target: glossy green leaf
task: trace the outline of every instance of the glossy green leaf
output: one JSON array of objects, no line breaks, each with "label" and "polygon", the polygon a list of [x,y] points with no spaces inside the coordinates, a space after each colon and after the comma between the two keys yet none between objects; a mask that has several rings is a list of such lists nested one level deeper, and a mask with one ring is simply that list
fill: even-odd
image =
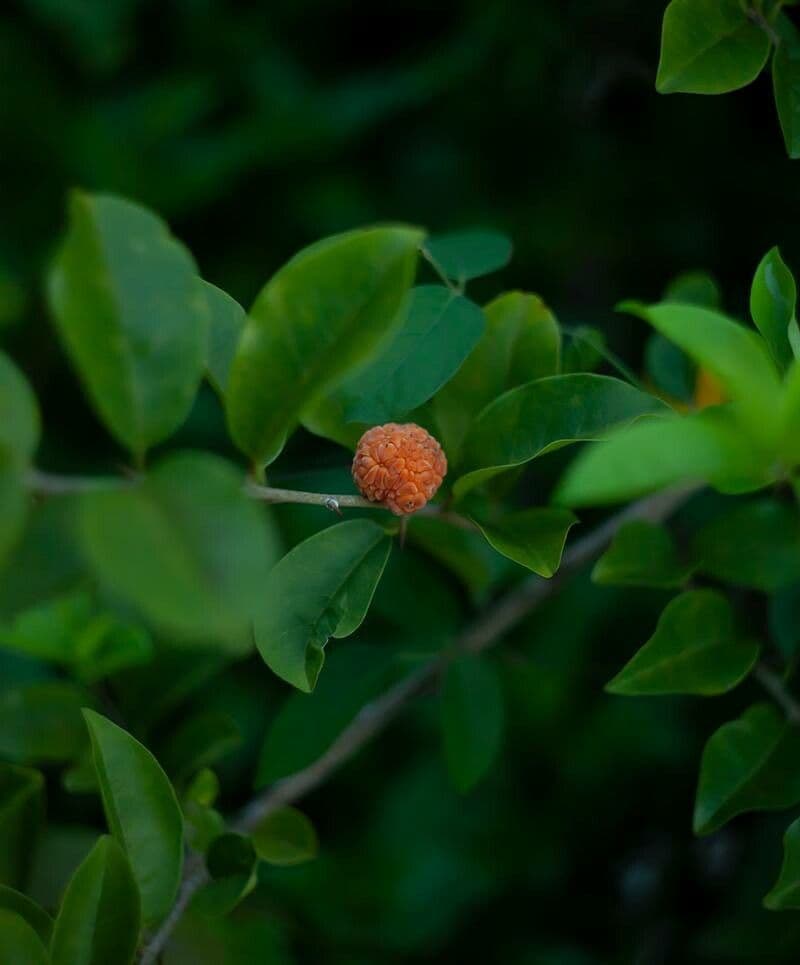
[{"label": "glossy green leaf", "polygon": [[787,16],[781,14],[774,24],[781,41],[776,47],[772,62],[772,77],[774,98],[787,152],[790,158],[797,159],[800,155],[800,34]]},{"label": "glossy green leaf", "polygon": [[160,758],[166,770],[177,780],[181,780],[201,768],[214,764],[238,747],[243,739],[239,728],[231,717],[221,711],[202,711],[182,720],[175,731],[165,743],[160,754]]},{"label": "glossy green leaf", "polygon": [[760,261],[754,277],[750,294],[750,312],[755,323],[762,335],[778,368],[784,372],[794,358],[788,336],[790,323],[794,320],[797,296],[796,285],[791,272],[783,260],[777,247],[773,247]]},{"label": "glossy green leaf", "polygon": [[418,249],[424,234],[409,227],[386,227],[356,231],[330,238],[301,251],[269,281],[254,303],[232,365],[228,395],[228,415],[232,436],[242,450],[258,465],[274,460],[299,418],[301,411],[331,388],[355,366],[365,361],[395,324],[397,313],[413,280]]},{"label": "glossy green leaf", "polygon": [[781,386],[777,371],[764,342],[757,334],[717,312],[696,306],[665,303],[649,306],[628,303],[623,307],[640,317],[673,342],[718,379],[731,398],[741,402],[741,417],[746,420],[757,438],[770,436],[780,408]]},{"label": "glossy green leaf", "polygon": [[466,438],[464,453],[464,474],[455,482],[454,491],[460,497],[480,483],[507,469],[524,464],[534,458],[573,442],[601,438],[614,428],[650,413],[668,411],[659,400],[617,379],[593,374],[572,374],[541,379],[511,390],[485,408],[473,424]]},{"label": "glossy green leaf", "polygon": [[721,305],[721,291],[715,278],[705,271],[699,271],[695,270],[681,273],[671,280],[665,289],[663,296],[663,302],[671,302],[686,303],[717,310]]},{"label": "glossy green leaf", "polygon": [[487,657],[463,654],[453,659],[446,671],[442,695],[442,729],[444,756],[449,775],[458,790],[465,792],[474,786],[488,771],[500,748],[504,726],[504,701],[497,672]]},{"label": "glossy green leaf", "polygon": [[476,522],[489,543],[500,553],[546,579],[552,577],[559,567],[567,535],[570,529],[578,520],[570,511],[556,508],[535,508],[506,514],[490,521],[475,518]]},{"label": "glossy green leaf", "polygon": [[389,555],[392,542],[380,526],[366,519],[357,519],[338,524],[316,534],[298,545],[273,567],[263,587],[262,597],[254,624],[256,645],[268,666],[280,677],[304,692],[313,690],[324,661],[324,647],[330,637],[341,638],[353,633],[363,621]]},{"label": "glossy green leaf", "polygon": [[512,252],[512,245],[510,240],[499,232],[477,230],[453,233],[429,238],[424,245],[425,251],[437,268],[448,278],[461,286],[471,279],[491,273],[504,267],[510,260]]},{"label": "glossy green leaf", "polygon": [[22,916],[4,908],[0,908],[0,949],[3,965],[49,965],[50,960],[47,950],[38,934]]},{"label": "glossy green leaf", "polygon": [[592,574],[593,581],[602,585],[619,585],[670,588],[681,586],[692,572],[691,568],[681,564],[669,531],[663,526],[642,520],[634,520],[622,526],[615,535],[608,549],[595,565]]},{"label": "glossy green leaf", "polygon": [[448,458],[453,464],[458,459],[463,441],[471,423],[483,408],[506,391],[536,379],[557,374],[560,366],[561,337],[558,322],[539,296],[516,291],[502,294],[485,307],[486,330],[475,348],[455,375],[436,396],[433,403],[436,421],[441,430]]},{"label": "glossy green leaf", "polygon": [[103,835],[76,871],[66,889],[55,924],[51,947],[52,965],[127,965],[132,961],[138,942],[141,910],[139,895],[128,858],[113,837]]},{"label": "glossy green leaf", "polygon": [[86,737],[80,710],[91,700],[83,689],[69,682],[53,680],[33,683],[23,688],[11,689],[0,695],[0,757],[20,763],[40,763],[68,761],[75,759],[86,745]]},{"label": "glossy green leaf", "polygon": [[0,884],[16,888],[24,887],[31,865],[35,843],[43,818],[44,780],[40,772],[26,768],[8,764],[0,763]]},{"label": "glossy green leaf", "polygon": [[69,205],[70,227],[50,277],[50,299],[61,336],[84,382],[93,405],[115,437],[140,458],[150,446],[168,437],[187,417],[204,370],[208,332],[208,306],[194,263],[188,251],[171,236],[166,225],[149,211],[121,198],[72,192]]},{"label": "glossy green leaf", "polygon": [[606,687],[609,692],[624,695],[691,694],[708,696],[722,693],[734,687],[749,673],[758,656],[758,644],[741,637],[734,624],[733,614],[727,599],[721,594],[711,590],[692,590],[684,593],[672,600],[661,614],[654,634]]},{"label": "glossy green leaf", "polygon": [[244,494],[242,477],[230,464],[211,454],[181,453],[164,459],[141,484],[123,489],[87,494],[82,501],[80,525],[87,555],[100,580],[156,623],[183,637],[220,640],[244,633],[254,605],[260,597],[273,553],[261,508]]},{"label": "glossy green leaf", "polygon": [[183,859],[183,818],[172,786],[156,760],[148,750],[120,727],[93,711],[85,710],[84,714],[91,738],[95,765],[97,770],[106,817],[112,833],[127,854],[141,897],[144,924],[151,924],[162,918],[171,908],[180,882]]},{"label": "glossy green leaf", "polygon": [[800,818],[791,823],[786,831],[783,841],[784,850],[782,867],[778,879],[763,901],[765,907],[771,910],[784,910],[800,908]]},{"label": "glossy green leaf", "polygon": [[758,75],[766,63],[770,46],[767,34],[747,14],[745,6],[737,0],[671,0],[664,14],[661,42],[661,49],[656,86],[660,93],[684,92],[706,94],[720,94],[746,86]]},{"label": "glossy green leaf", "polygon": [[254,830],[252,836],[254,845],[259,858],[273,865],[286,866],[299,864],[315,858],[318,850],[318,841],[316,832],[310,820],[301,812],[293,807],[287,806],[275,810],[259,823]]},{"label": "glossy green leaf", "polygon": [[294,692],[288,696],[269,726],[261,751],[255,785],[260,787],[303,769],[322,755],[367,702],[379,694],[389,679],[392,656],[390,652],[379,647],[348,643],[336,648],[327,659],[326,669],[312,695]]},{"label": "glossy green leaf", "polygon": [[770,596],[768,606],[768,616],[771,635],[783,655],[787,660],[792,658],[800,652],[800,581],[779,589]]},{"label": "glossy green leaf", "polygon": [[485,323],[483,312],[470,300],[441,286],[429,285],[412,289],[403,308],[401,326],[387,342],[377,357],[363,372],[348,380],[337,393],[342,397],[346,421],[377,424],[400,419],[432,397],[457,371],[483,334]]},{"label": "glossy green leaf", "polygon": [[795,506],[765,498],[747,502],[707,524],[698,532],[694,541],[694,552],[701,571],[723,581],[769,592],[794,583],[800,579],[800,514]]},{"label": "glossy green leaf", "polygon": [[800,801],[800,731],[786,721],[774,705],[758,704],[751,707],[737,720],[726,723],[711,736],[703,752],[694,816],[694,831],[702,835],[713,832],[737,815],[751,810],[776,810],[791,807]]},{"label": "glossy green leaf", "polygon": [[232,365],[246,321],[246,313],[239,303],[225,292],[208,282],[203,282],[210,314],[207,366],[208,377],[218,394],[224,398],[228,385]]},{"label": "glossy green leaf", "polygon": [[707,482],[730,492],[755,487],[769,482],[771,466],[761,459],[736,423],[725,410],[714,408],[695,415],[683,417],[673,416],[625,428],[604,443],[585,449],[570,466],[555,493],[554,502],[573,507],[613,503],[636,497],[681,482]]},{"label": "glossy green leaf", "polygon": [[0,352],[0,450],[6,458],[18,464],[24,464],[30,461],[38,445],[40,433],[40,419],[38,407],[34,394],[25,377],[5,353]]},{"label": "glossy green leaf", "polygon": [[50,915],[38,904],[26,895],[19,891],[4,885],[0,885],[0,910],[12,912],[22,917],[33,929],[45,945],[49,946],[54,922]]}]

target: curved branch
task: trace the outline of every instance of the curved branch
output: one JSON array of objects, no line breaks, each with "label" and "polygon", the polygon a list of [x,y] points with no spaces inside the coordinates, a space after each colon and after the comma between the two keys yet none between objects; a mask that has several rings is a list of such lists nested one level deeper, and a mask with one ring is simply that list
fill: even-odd
[{"label": "curved branch", "polygon": [[[322,756],[307,767],[277,782],[246,805],[233,819],[231,827],[240,832],[252,831],[265,818],[279,808],[296,801],[325,782],[338,767],[351,758],[398,715],[412,699],[432,685],[445,667],[447,656],[436,656],[363,708]],[[531,575],[488,608],[459,638],[457,645],[472,652],[480,652],[497,644],[507,631],[529,615],[543,601],[553,595],[566,578],[601,552],[623,524],[636,519],[656,522],[665,519],[681,506],[699,487],[691,486],[661,492],[635,503],[611,517],[565,551],[559,573],[550,581]],[[195,857],[189,862],[178,899],[169,916],[143,948],[140,965],[153,965],[195,893],[208,879],[202,863]]]}]

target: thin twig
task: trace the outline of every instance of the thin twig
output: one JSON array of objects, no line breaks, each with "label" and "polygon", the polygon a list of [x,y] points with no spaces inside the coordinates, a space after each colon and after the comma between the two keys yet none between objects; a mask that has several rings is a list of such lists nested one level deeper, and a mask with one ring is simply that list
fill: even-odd
[{"label": "thin twig", "polygon": [[[341,515],[341,508],[354,508],[390,511],[384,503],[372,502],[358,495],[316,493],[264,486],[249,480],[244,485],[245,493],[254,499],[271,504],[286,504],[317,505]],[[44,496],[55,496],[95,492],[132,487],[141,482],[144,477],[137,475],[129,477],[114,476],[100,477],[68,476],[46,473],[32,468],[27,474],[27,486],[30,492]],[[415,516],[434,517],[455,527],[469,530],[476,529],[475,524],[469,519],[435,504],[430,504],[415,512]]]},{"label": "thin twig", "polygon": [[[450,658],[443,655],[432,658],[362,709],[322,756],[305,768],[275,783],[245,806],[232,821],[232,829],[245,833],[251,831],[278,808],[294,802],[324,783],[339,766],[350,759],[397,716],[411,700],[434,683]],[[472,652],[480,652],[497,644],[507,631],[529,615],[539,604],[552,595],[566,578],[602,551],[623,524],[636,519],[656,522],[665,519],[684,503],[698,487],[689,486],[662,492],[639,501],[611,517],[565,551],[559,573],[550,581],[534,576],[529,577],[487,609],[460,637],[456,646]],[[169,916],[144,947],[139,965],[152,965],[167,942],[193,895],[208,880],[201,864],[194,860],[184,878],[176,904]]]},{"label": "thin twig", "polygon": [[754,669],[754,676],[778,705],[783,709],[789,722],[793,724],[800,724],[800,703],[789,691],[782,677],[760,661]]}]

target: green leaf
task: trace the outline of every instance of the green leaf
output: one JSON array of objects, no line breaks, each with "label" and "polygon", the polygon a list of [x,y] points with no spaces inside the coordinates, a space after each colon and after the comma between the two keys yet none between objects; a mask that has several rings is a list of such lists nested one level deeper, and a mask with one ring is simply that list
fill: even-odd
[{"label": "green leaf", "polygon": [[34,852],[34,846],[43,818],[44,779],[38,771],[18,766],[0,763],[0,884],[18,888],[25,886]]},{"label": "green leaf", "polygon": [[13,912],[0,907],[0,949],[2,953],[3,965],[49,965],[50,961],[47,951],[38,934],[22,916]]},{"label": "green leaf", "polygon": [[452,660],[447,669],[442,694],[442,731],[444,755],[449,774],[458,791],[465,792],[472,788],[488,771],[500,748],[504,726],[504,703],[498,675],[493,665],[487,657],[462,654]]},{"label": "green leaf", "polygon": [[116,841],[108,836],[102,836],[70,880],[60,907],[52,939],[51,952],[53,965],[127,965],[132,961],[138,942],[140,922],[140,898],[128,859]]},{"label": "green leaf", "polygon": [[747,502],[707,524],[696,535],[693,548],[701,571],[723,581],[769,592],[797,582],[800,571],[800,514],[795,506],[765,498]]},{"label": "green leaf", "polygon": [[28,464],[38,445],[40,433],[40,418],[37,402],[28,382],[19,370],[5,353],[0,352],[0,451],[4,456],[4,460],[19,465]]},{"label": "green leaf", "polygon": [[381,527],[369,520],[357,519],[327,528],[294,547],[270,572],[263,587],[262,598],[254,625],[256,645],[268,666],[280,677],[299,689],[308,692],[313,690],[324,661],[324,647],[329,637],[341,638],[352,634],[362,623],[389,556],[391,542]]},{"label": "green leaf", "polygon": [[224,640],[245,632],[253,608],[261,593],[272,556],[262,509],[244,494],[242,477],[230,464],[211,454],[183,453],[166,457],[142,483],[127,488],[87,494],[81,502],[80,526],[86,553],[100,580],[121,597],[137,606],[151,620],[181,637]]},{"label": "green leaf", "polygon": [[787,153],[792,160],[800,157],[800,35],[786,15],[780,15],[774,23],[781,41],[776,47],[772,62],[772,77],[774,98]]},{"label": "green leaf", "polygon": [[480,339],[485,327],[484,315],[480,308],[468,299],[441,286],[430,285],[411,289],[402,313],[401,326],[390,339],[374,361],[361,373],[347,381],[339,391],[347,421],[377,424],[399,419],[428,400],[454,375]]},{"label": "green leaf", "polygon": [[612,429],[646,414],[668,410],[659,400],[617,379],[598,375],[581,373],[541,379],[511,390],[485,408],[473,424],[466,438],[464,453],[464,474],[454,484],[455,495],[460,497],[480,483],[507,469],[524,464],[534,458],[573,442],[603,437]]},{"label": "green leaf", "polygon": [[448,457],[453,464],[457,461],[466,434],[476,415],[487,405],[506,391],[533,380],[559,373],[561,338],[558,322],[539,296],[520,292],[509,292],[498,297],[485,307],[486,329],[480,341],[453,378],[437,394],[433,403],[436,421],[441,430]]},{"label": "green leaf", "polygon": [[318,850],[318,841],[316,832],[310,820],[301,812],[293,807],[287,806],[275,810],[260,822],[252,833],[253,842],[259,858],[273,865],[284,866],[296,865],[315,858]]},{"label": "green leaf", "polygon": [[659,333],[653,333],[647,342],[645,352],[645,369],[655,388],[669,397],[689,405],[694,402],[697,371],[695,365],[683,351]]},{"label": "green leaf", "polygon": [[686,417],[667,417],[628,427],[613,435],[607,442],[585,449],[570,466],[556,490],[554,502],[571,507],[613,503],[637,497],[680,482],[706,482],[729,491],[738,491],[763,485],[770,479],[770,466],[763,462],[728,411],[714,408]]},{"label": "green leaf", "polygon": [[232,365],[246,321],[246,314],[243,308],[225,292],[204,280],[203,284],[210,312],[207,369],[209,380],[222,399],[227,391]]},{"label": "green leaf", "polygon": [[694,817],[694,832],[703,835],[713,832],[737,815],[751,810],[777,810],[791,807],[800,802],[800,731],[786,721],[772,705],[758,704],[750,707],[739,719],[723,724],[707,742],[702,757]]},{"label": "green leaf", "polygon": [[424,234],[409,227],[387,227],[356,231],[330,238],[301,251],[270,280],[256,300],[245,327],[232,365],[228,395],[228,418],[233,438],[242,450],[258,465],[274,460],[304,409],[331,388],[358,364],[364,362],[395,323],[403,298],[412,284],[418,249]]},{"label": "green leaf", "polygon": [[570,511],[556,508],[534,508],[517,512],[508,513],[490,521],[474,518],[489,543],[500,553],[546,579],[552,577],[559,567],[567,535],[570,529],[578,520]]},{"label": "green leaf", "polygon": [[173,775],[176,781],[182,780],[199,769],[216,763],[241,744],[242,736],[239,728],[231,717],[220,711],[202,711],[182,720],[163,747],[160,757],[166,770]]},{"label": "green leaf", "polygon": [[249,837],[236,833],[228,832],[220,835],[210,844],[206,858],[206,864],[212,880],[199,891],[192,902],[192,911],[213,917],[225,915],[253,890],[257,882],[257,857],[253,843]]},{"label": "green leaf", "polygon": [[750,294],[750,312],[755,323],[762,335],[778,368],[784,372],[793,360],[793,355],[789,340],[789,326],[795,318],[795,312],[797,295],[795,282],[791,272],[783,260],[777,247],[773,247],[761,260],[754,276]]},{"label": "green leaf", "polygon": [[610,693],[626,695],[694,694],[708,696],[722,693],[733,688],[749,673],[758,656],[758,644],[744,639],[737,632],[729,603],[723,595],[711,590],[691,590],[673,599],[661,614],[654,634],[605,688]]},{"label": "green leaf", "polygon": [[748,16],[744,5],[737,0],[671,0],[664,15],[656,88],[661,93],[683,92],[706,94],[725,93],[745,86],[755,79],[766,63],[770,46],[766,33]]},{"label": "green leaf", "polygon": [[770,632],[780,651],[787,660],[792,658],[800,652],[800,582],[796,582],[790,585],[783,587],[770,596],[768,604],[768,612]]},{"label": "green leaf", "polygon": [[80,712],[89,699],[83,689],[65,681],[54,680],[34,683],[22,688],[11,689],[0,695],[0,756],[19,763],[40,763],[69,761],[78,757],[87,742]]},{"label": "green leaf", "polygon": [[787,827],[783,841],[784,851],[782,867],[778,879],[763,901],[764,906],[771,910],[786,910],[800,908],[800,817]]},{"label": "green leaf", "polygon": [[594,326],[580,325],[570,330],[567,334],[568,338],[563,351],[562,374],[568,374],[586,372],[592,372],[599,368],[607,354],[605,334]]},{"label": "green leaf", "polygon": [[424,249],[427,255],[443,275],[462,286],[471,279],[491,273],[504,267],[510,260],[512,252],[512,245],[510,240],[500,232],[476,230],[453,233],[430,238],[425,242]]},{"label": "green leaf", "polygon": [[680,563],[674,544],[668,530],[663,526],[642,520],[634,520],[622,526],[615,535],[608,549],[595,565],[592,574],[593,581],[602,585],[617,585],[671,588],[681,586],[690,576],[692,569]]},{"label": "green leaf", "polygon": [[756,438],[770,437],[777,426],[781,396],[781,385],[775,366],[770,358],[763,340],[757,334],[717,312],[696,306],[664,303],[650,306],[627,303],[623,308],[639,316],[672,341],[721,382],[731,398],[741,402],[740,416],[747,421]]},{"label": "green leaf", "polygon": [[186,249],[171,236],[166,225],[148,210],[117,197],[73,192],[69,201],[70,227],[50,277],[50,299],[60,334],[84,382],[93,405],[114,436],[140,459],[147,448],[167,438],[187,417],[204,370],[208,332],[208,308],[193,259]]},{"label": "green leaf", "polygon": [[4,885],[0,885],[0,910],[12,912],[22,917],[33,929],[45,945],[49,946],[53,925],[53,919],[42,907],[26,895],[19,891]]},{"label": "green leaf", "polygon": [[111,831],[128,856],[141,897],[143,922],[149,926],[164,917],[171,908],[179,886],[183,861],[183,818],[172,786],[153,755],[141,744],[115,724],[91,710],[84,710],[84,716],[89,730],[105,813]]},{"label": "green leaf", "polygon": [[109,613],[96,614],[82,630],[75,642],[75,673],[85,684],[93,683],[127,668],[148,662],[154,651],[153,641],[147,630],[140,626],[126,622]]},{"label": "green leaf", "polygon": [[671,280],[664,291],[663,302],[671,302],[686,303],[717,310],[721,305],[721,293],[717,281],[708,272],[695,270],[681,273]]},{"label": "green leaf", "polygon": [[270,725],[261,751],[255,783],[257,788],[292,774],[311,764],[323,754],[367,702],[381,693],[390,676],[392,656],[387,650],[358,644],[344,644],[331,653],[326,662],[326,670],[312,695],[296,692],[288,696]]}]

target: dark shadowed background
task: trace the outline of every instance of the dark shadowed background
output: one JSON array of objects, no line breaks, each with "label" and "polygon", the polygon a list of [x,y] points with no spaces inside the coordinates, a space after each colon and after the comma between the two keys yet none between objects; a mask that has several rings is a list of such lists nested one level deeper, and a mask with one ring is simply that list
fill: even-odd
[{"label": "dark shadowed background", "polygon": [[[653,88],[663,3],[616,0],[541,2],[375,2],[172,0],[7,0],[0,16],[0,339],[30,375],[41,401],[48,432],[40,459],[55,470],[112,465],[119,456],[84,402],[47,319],[42,280],[63,223],[65,192],[72,186],[120,193],[155,208],[194,251],[204,276],[248,305],[269,275],[298,248],[324,235],[383,219],[409,221],[439,231],[482,225],[507,232],[516,246],[510,267],[474,287],[476,298],[515,286],[540,293],[565,323],[600,325],[617,353],[638,368],[644,336],[641,324],[612,311],[621,297],[657,298],[670,277],[686,269],[705,268],[718,277],[727,311],[743,314],[752,271],[767,248],[777,243],[789,263],[799,267],[800,163],[787,160],[765,77],[742,93],[720,97],[658,96]],[[711,729],[743,707],[750,692],[719,701],[625,700],[604,695],[602,685],[650,633],[665,594],[596,588],[580,577],[502,647],[509,722],[503,755],[489,778],[464,799],[449,787],[441,761],[435,703],[426,700],[304,804],[321,833],[321,857],[307,866],[267,873],[236,927],[243,948],[260,948],[258,957],[227,958],[202,936],[207,961],[355,964],[495,961],[525,965],[791,962],[800,956],[800,929],[794,916],[760,911],[760,899],[774,880],[786,818],[744,818],[701,842],[691,836],[691,809],[700,750]],[[287,692],[258,661],[229,668],[192,697],[234,715],[246,740],[223,768],[231,808],[246,798],[261,735]],[[275,477],[298,487],[345,466],[346,453],[298,434],[277,466]],[[428,604],[400,598],[404,574],[390,572],[381,589],[379,614],[360,635],[367,645],[400,607],[404,633],[425,637]],[[466,615],[490,588],[491,575],[478,570],[466,580],[409,549],[401,567],[433,566],[447,605]],[[204,393],[177,444],[201,443],[230,453],[216,401]],[[96,802],[56,791],[51,808],[66,828],[101,820]],[[322,523],[316,511],[294,507],[279,514],[288,541]],[[186,933],[185,948],[167,956],[170,963],[201,961]],[[544,486],[556,470],[551,467],[529,481]],[[754,600],[751,619],[757,628],[764,616]]]}]

